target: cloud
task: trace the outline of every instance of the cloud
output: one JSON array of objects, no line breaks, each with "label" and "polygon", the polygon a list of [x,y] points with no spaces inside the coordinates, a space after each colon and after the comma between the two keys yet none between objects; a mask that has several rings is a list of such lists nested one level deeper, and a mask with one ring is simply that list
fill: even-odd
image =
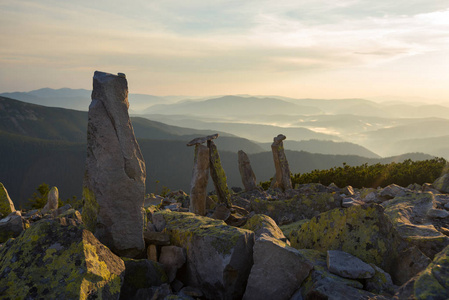
[{"label": "cloud", "polygon": [[182,1],[178,0],[156,1],[135,0],[126,3],[116,0],[70,1],[42,0],[38,1],[1,1],[0,6],[2,13],[0,20],[0,70],[21,70],[27,66],[43,70],[48,69],[50,74],[58,74],[57,70],[84,72],[94,68],[129,70],[138,74],[166,79],[173,78],[185,80],[206,80],[211,84],[221,85],[223,81],[234,83],[236,79],[255,83],[259,79],[264,83],[271,77],[287,82],[294,81],[293,77],[317,73],[390,64],[393,61],[434,52],[448,50],[449,14],[448,5],[438,0],[379,1],[357,0],[332,1],[328,0],[278,1],[261,0],[235,1]]}]

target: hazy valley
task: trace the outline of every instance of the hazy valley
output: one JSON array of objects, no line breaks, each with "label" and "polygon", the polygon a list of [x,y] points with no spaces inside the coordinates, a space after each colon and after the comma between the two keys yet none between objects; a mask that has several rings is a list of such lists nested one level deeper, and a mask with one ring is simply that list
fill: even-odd
[{"label": "hazy valley", "polygon": [[[350,165],[369,163],[400,161],[407,158],[426,159],[435,156],[449,158],[447,129],[449,120],[441,117],[449,108],[435,105],[380,104],[372,101],[360,99],[327,100],[311,99],[294,99],[269,97],[227,96],[194,100],[181,97],[163,97],[129,94],[133,126],[147,164],[147,192],[160,191],[164,185],[171,189],[189,189],[191,171],[193,163],[193,150],[184,144],[193,138],[218,132],[220,136],[216,141],[230,186],[242,186],[237,163],[237,150],[243,150],[249,154],[258,181],[265,181],[274,175],[270,147],[273,137],[280,133],[287,135],[285,146],[292,172],[296,173],[339,166],[344,162]],[[26,93],[4,93],[0,99],[0,153],[2,157],[0,177],[14,198],[23,203],[30,197],[36,187],[43,182],[60,187],[62,197],[80,196],[84,167],[87,118],[87,112],[90,101],[90,91],[65,89],[56,90],[43,89]]]}]

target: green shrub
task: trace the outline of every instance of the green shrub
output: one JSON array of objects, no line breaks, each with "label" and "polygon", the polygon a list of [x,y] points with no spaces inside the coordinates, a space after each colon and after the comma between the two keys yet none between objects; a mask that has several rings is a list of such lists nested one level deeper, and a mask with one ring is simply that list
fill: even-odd
[{"label": "green shrub", "polygon": [[[292,175],[292,182],[293,186],[297,184],[316,183],[320,183],[326,185],[333,183],[340,187],[344,187],[350,185],[357,188],[368,187],[376,188],[383,187],[394,183],[401,186],[407,186],[414,183],[422,184],[427,182],[431,183],[443,173],[447,168],[447,161],[441,157],[423,161],[413,161],[409,159],[401,163],[380,164],[380,163],[372,165],[365,164],[358,166],[350,166],[343,162],[343,167],[336,167],[326,170],[315,170],[311,172],[302,174],[299,173]],[[266,190],[270,185],[270,181],[260,183]]]}]

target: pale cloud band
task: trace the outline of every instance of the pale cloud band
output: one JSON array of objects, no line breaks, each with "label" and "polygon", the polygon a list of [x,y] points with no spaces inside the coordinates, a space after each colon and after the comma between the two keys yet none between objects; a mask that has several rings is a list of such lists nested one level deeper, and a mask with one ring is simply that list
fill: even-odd
[{"label": "pale cloud band", "polygon": [[[375,74],[386,76],[392,72],[402,72],[397,89],[401,93],[405,90],[407,81],[420,80],[406,71],[416,62],[417,69],[422,67],[422,60],[431,63],[449,53],[449,5],[439,1],[356,1],[127,1],[46,1],[0,1],[0,39],[2,43],[0,50],[0,87],[2,91],[23,90],[51,85],[70,86],[62,82],[69,73],[74,87],[88,88],[91,73],[96,69],[127,72],[135,81],[135,89],[139,92],[158,94],[211,94],[244,92],[258,94],[264,93],[312,96],[314,90],[318,90],[318,81],[337,82],[340,86],[329,85],[329,92],[341,96],[359,96],[364,90],[351,89],[350,82],[359,81],[366,89],[367,94],[376,92],[358,77],[366,73],[367,81],[375,79]],[[436,76],[448,76],[449,64],[447,60],[438,64]],[[449,89],[434,85],[441,81],[437,77],[433,82],[434,91],[447,98]],[[35,74],[43,74],[48,78],[36,78]],[[294,82],[308,83],[299,88]],[[386,84],[387,93],[395,92]],[[347,78],[347,82],[341,81],[342,76]]]}]

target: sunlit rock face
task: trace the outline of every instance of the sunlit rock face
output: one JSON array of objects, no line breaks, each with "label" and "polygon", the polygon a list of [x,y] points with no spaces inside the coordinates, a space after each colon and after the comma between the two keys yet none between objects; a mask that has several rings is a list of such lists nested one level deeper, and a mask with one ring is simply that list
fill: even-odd
[{"label": "sunlit rock face", "polygon": [[146,171],[144,160],[134,134],[133,128],[128,115],[128,90],[127,81],[123,74],[115,75],[96,71],[93,80],[92,102],[89,107],[88,120],[86,169],[83,191],[83,220],[98,239],[116,253],[125,256],[133,257],[141,253],[144,249],[142,208],[144,199]]}]

